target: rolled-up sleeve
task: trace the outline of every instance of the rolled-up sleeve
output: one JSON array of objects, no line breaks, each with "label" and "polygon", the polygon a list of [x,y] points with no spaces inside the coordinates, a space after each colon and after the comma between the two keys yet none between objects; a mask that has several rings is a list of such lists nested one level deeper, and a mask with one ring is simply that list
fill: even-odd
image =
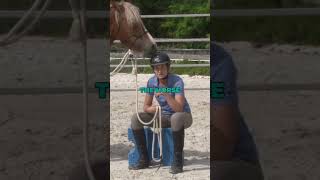
[{"label": "rolled-up sleeve", "polygon": [[[153,84],[151,83],[151,79],[149,79],[147,83],[147,88],[154,88]],[[154,96],[154,92],[147,92],[146,94],[150,96]]]},{"label": "rolled-up sleeve", "polygon": [[175,93],[176,95],[180,95],[184,96],[184,83],[182,79],[180,79],[175,83],[174,88],[178,88],[179,89],[178,93],[177,90]]}]

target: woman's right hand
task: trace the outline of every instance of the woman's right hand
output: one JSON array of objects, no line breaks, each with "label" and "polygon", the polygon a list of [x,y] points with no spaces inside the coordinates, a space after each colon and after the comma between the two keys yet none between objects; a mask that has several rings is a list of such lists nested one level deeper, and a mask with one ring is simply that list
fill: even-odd
[{"label": "woman's right hand", "polygon": [[144,112],[151,113],[155,113],[156,111],[156,106],[153,105],[153,96],[146,95],[145,97],[144,106]]},{"label": "woman's right hand", "polygon": [[156,106],[152,105],[153,106],[150,106],[145,109],[147,113],[155,113],[156,111]]}]

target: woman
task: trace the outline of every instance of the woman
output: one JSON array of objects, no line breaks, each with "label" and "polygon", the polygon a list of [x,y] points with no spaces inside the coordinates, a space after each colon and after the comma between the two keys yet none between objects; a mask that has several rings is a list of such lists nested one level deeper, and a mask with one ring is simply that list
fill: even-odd
[{"label": "woman", "polygon": [[[184,129],[190,127],[192,123],[192,117],[190,108],[184,94],[184,84],[182,79],[178,76],[170,73],[170,57],[165,53],[156,53],[149,61],[155,75],[149,79],[147,84],[147,88],[155,90],[146,92],[144,104],[144,112],[141,112],[137,115],[145,122],[149,122],[153,117],[156,111],[156,106],[152,104],[153,100],[153,97],[155,97],[162,109],[162,114],[161,124],[163,128],[171,127],[174,146],[174,159],[171,167],[170,172],[174,174],[179,173],[183,171],[183,157],[184,135]],[[136,113],[131,118],[131,128],[132,128],[136,144],[140,157],[138,164],[134,166],[130,166],[129,169],[141,169],[149,167],[149,162],[144,134],[143,125],[139,120]],[[163,92],[156,91],[155,89],[164,88],[179,89],[179,91]]]},{"label": "woman", "polygon": [[223,48],[211,42],[211,54],[210,58],[211,68],[211,79],[212,83],[217,82],[224,83],[224,98],[217,98],[211,97],[211,135],[213,135],[211,143],[213,157],[212,166],[213,170],[212,174],[214,180],[263,180],[263,178],[255,143],[247,127],[239,110],[238,103],[238,96],[236,82],[237,73],[231,57]]}]

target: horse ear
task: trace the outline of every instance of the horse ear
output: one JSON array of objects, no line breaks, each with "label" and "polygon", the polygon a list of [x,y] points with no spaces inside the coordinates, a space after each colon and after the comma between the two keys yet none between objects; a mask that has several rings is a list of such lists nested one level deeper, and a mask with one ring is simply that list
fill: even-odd
[{"label": "horse ear", "polygon": [[116,1],[112,0],[110,0],[110,7],[116,7],[117,6]]},{"label": "horse ear", "polygon": [[122,3],[116,2],[118,1],[111,0],[110,3],[111,6],[109,7],[112,7],[118,10],[120,10],[124,7],[122,7]]},{"label": "horse ear", "polygon": [[116,1],[110,1],[110,3],[111,7],[112,7],[118,10],[118,11],[122,11],[120,12],[124,11],[123,2],[123,1],[118,2]]}]

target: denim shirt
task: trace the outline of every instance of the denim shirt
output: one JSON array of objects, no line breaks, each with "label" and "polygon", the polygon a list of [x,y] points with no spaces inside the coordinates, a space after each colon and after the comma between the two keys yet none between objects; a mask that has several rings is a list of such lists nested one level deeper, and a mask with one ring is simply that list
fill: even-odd
[{"label": "denim shirt", "polygon": [[[167,84],[167,88],[180,88],[180,91],[178,92],[170,92],[169,94],[173,97],[175,97],[175,95],[180,95],[184,96],[184,84],[182,79],[178,76],[174,74],[169,73],[168,75]],[[166,100],[164,96],[160,95],[161,96],[156,97],[156,99],[161,107],[162,109],[162,113],[165,115],[171,116],[175,112],[169,105]],[[162,88],[164,87],[160,87],[158,79],[155,75],[149,79],[147,84],[147,88]],[[187,100],[185,98],[185,103],[183,108],[183,112],[191,112],[191,110]],[[153,96],[154,94],[154,92],[148,92],[147,95]]]}]

